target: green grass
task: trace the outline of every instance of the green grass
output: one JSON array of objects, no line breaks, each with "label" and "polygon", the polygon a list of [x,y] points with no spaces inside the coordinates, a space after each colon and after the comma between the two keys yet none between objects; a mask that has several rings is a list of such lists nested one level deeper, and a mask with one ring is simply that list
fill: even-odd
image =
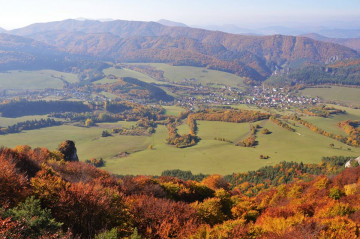
[{"label": "green grass", "polygon": [[[149,83],[156,83],[163,84],[163,82],[155,80],[156,79],[151,78],[151,77],[139,72],[124,68],[120,69],[118,69],[114,67],[109,67],[111,68],[108,68],[103,71],[105,75],[114,75],[118,77],[130,77],[135,78],[141,81],[143,81]],[[104,78],[104,79],[97,81],[93,82],[96,84],[100,84],[113,83],[118,81],[115,79],[110,79]]]},{"label": "green grass", "polygon": [[360,106],[360,88],[354,88],[335,86],[331,86],[331,88],[307,88],[301,91],[302,95],[315,97],[318,96],[323,99],[327,101],[333,101],[352,105],[356,106]]},{"label": "green grass", "polygon": [[184,112],[185,110],[184,108],[177,106],[161,106],[166,110],[165,113],[167,115],[179,116],[181,112]]},{"label": "green grass", "polygon": [[310,116],[302,117],[305,120],[329,132],[345,136],[346,135],[344,131],[337,126],[337,123],[347,120],[359,120],[360,118],[360,109],[353,109],[345,107],[343,107],[335,105],[329,105],[347,112],[344,114],[331,115],[331,116],[327,118]]},{"label": "green grass", "polygon": [[[199,135],[202,139],[196,146],[188,148],[180,149],[165,144],[165,140],[167,133],[165,126],[159,126],[156,133],[152,138],[152,142],[153,150],[145,150],[132,154],[128,157],[109,161],[106,169],[118,174],[160,174],[163,170],[170,169],[175,169],[190,170],[194,173],[211,173],[229,174],[236,172],[243,172],[251,170],[255,170],[263,166],[270,165],[274,165],[282,161],[294,161],[308,163],[319,163],[322,156],[345,155],[355,156],[360,155],[360,149],[350,147],[352,151],[346,150],[349,146],[315,133],[302,126],[297,126],[297,133],[291,132],[276,125],[266,120],[261,124],[273,133],[269,135],[264,135],[259,132],[257,138],[259,145],[254,148],[237,147],[232,144],[215,140],[214,137],[223,137],[235,141],[246,135],[249,131],[249,123],[240,124],[219,122],[198,121]],[[269,155],[271,159],[265,160],[259,159],[259,154]],[[332,149],[328,145],[333,142],[336,148]],[[185,126],[179,126],[183,131]]]},{"label": "green grass", "polygon": [[101,134],[103,130],[113,127],[118,127],[122,126],[129,127],[136,122],[118,122],[120,123],[103,124],[99,124],[99,127],[88,128],[71,126],[66,125],[21,132],[22,133],[5,135],[0,136],[0,145],[8,147],[14,147],[17,145],[22,145],[26,144],[32,147],[46,147],[52,150],[57,148],[58,145],[63,141],[69,139],[75,141],[78,153],[79,160],[84,161],[93,157],[98,158],[102,157],[106,160],[111,159],[116,155],[122,152],[133,152],[145,149],[150,143],[150,138],[143,136],[122,136],[118,135],[110,137],[102,138]]},{"label": "green grass", "polygon": [[78,78],[75,74],[60,72],[52,70],[41,70],[37,71],[11,71],[4,73],[0,73],[0,89],[14,89],[18,90],[27,89],[41,89],[50,88],[61,89],[63,86],[63,82],[57,77],[62,77],[66,82],[73,83],[78,82]]},{"label": "green grass", "polygon": [[[167,132],[166,126],[160,125],[156,128],[156,133],[151,136],[116,136],[104,138],[100,137],[102,131],[116,127],[131,127],[135,122],[104,123],[92,128],[84,128],[65,125],[3,136],[0,136],[0,145],[11,147],[23,144],[27,144],[33,147],[39,146],[54,149],[64,140],[70,139],[75,141],[79,157],[82,161],[92,158],[104,158],[106,162],[105,169],[117,174],[132,174],[159,175],[163,170],[173,169],[190,170],[194,173],[203,173],[210,174],[214,173],[225,174],[230,174],[234,172],[244,172],[257,169],[263,166],[274,165],[282,161],[292,161],[308,163],[319,163],[323,156],[343,155],[356,157],[360,155],[360,148],[350,147],[337,141],[315,133],[302,125],[296,124],[296,132],[291,132],[276,125],[268,120],[265,120],[257,123],[271,131],[271,135],[263,135],[260,128],[257,134],[258,145],[254,148],[247,148],[236,146],[232,143],[218,141],[213,138],[218,137],[236,142],[249,134],[249,123],[239,123],[241,124],[222,122],[198,121],[198,136],[202,139],[196,146],[180,149],[166,144]],[[350,118],[358,119],[360,115],[360,110],[338,107],[347,110],[348,115],[340,115],[327,119],[316,117],[312,117],[314,124],[331,132],[338,133],[334,123],[343,119]],[[177,128],[180,134],[188,133],[189,128],[185,122]],[[128,156],[123,158],[114,157],[124,151],[132,153]],[[168,107],[169,113],[179,112],[180,108]],[[260,154],[271,156],[267,160],[259,159]],[[328,147],[332,142],[336,146],[333,148]],[[147,147],[151,144],[154,149],[151,150]],[[1,123],[7,120],[0,118]]]},{"label": "green grass", "polygon": [[[170,82],[177,83],[182,83],[185,78],[189,79],[193,78],[196,79],[195,83],[219,85],[226,85],[234,87],[238,87],[240,88],[244,87],[244,82],[243,84],[244,79],[233,74],[220,71],[212,70],[207,69],[202,67],[180,66],[172,66],[167,64],[159,63],[150,63],[146,65],[150,65],[160,70],[164,71],[164,77],[168,79]],[[138,64],[147,64],[145,63],[135,63]]]}]

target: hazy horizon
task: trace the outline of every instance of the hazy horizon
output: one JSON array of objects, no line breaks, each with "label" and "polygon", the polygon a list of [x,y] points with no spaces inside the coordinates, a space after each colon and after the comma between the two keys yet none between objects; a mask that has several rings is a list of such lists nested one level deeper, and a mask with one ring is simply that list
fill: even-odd
[{"label": "hazy horizon", "polygon": [[294,28],[313,27],[319,27],[353,29],[360,27],[360,1],[346,0],[341,1],[333,0],[309,0],[295,1],[275,0],[271,2],[264,0],[257,0],[251,3],[243,0],[225,0],[221,1],[205,0],[192,1],[186,0],[180,2],[171,0],[156,0],[152,1],[142,0],[134,0],[130,2],[121,0],[79,0],[75,1],[65,0],[55,0],[51,1],[39,0],[30,1],[22,0],[15,0],[2,5],[0,17],[0,27],[10,30],[36,23],[82,18],[91,19],[103,19],[147,21],[156,21],[164,19],[183,23],[190,26],[231,25],[243,28],[259,28],[273,26],[278,26]]}]

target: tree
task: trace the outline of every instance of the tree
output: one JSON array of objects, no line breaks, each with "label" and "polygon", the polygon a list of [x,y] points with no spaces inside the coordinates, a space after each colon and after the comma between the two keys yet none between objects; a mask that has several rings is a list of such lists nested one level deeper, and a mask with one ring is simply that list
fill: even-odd
[{"label": "tree", "polygon": [[95,125],[92,119],[88,118],[87,120],[86,118],[85,125],[87,127],[89,127]]},{"label": "tree", "polygon": [[102,137],[107,137],[112,135],[106,130],[105,129],[102,133]]},{"label": "tree", "polygon": [[16,207],[7,211],[6,214],[14,219],[19,220],[23,220],[23,221],[27,228],[24,233],[26,237],[37,238],[43,235],[49,234],[53,234],[60,231],[62,224],[55,221],[51,214],[51,211],[48,209],[42,209],[41,207],[40,200],[36,199],[32,195],[32,197],[26,199],[25,203],[21,203]]}]

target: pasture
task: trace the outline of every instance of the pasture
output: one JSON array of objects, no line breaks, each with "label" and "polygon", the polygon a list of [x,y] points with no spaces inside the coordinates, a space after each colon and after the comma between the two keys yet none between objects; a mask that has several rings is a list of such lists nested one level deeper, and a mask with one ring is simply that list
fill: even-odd
[{"label": "pasture", "polygon": [[[199,143],[192,147],[180,149],[166,144],[167,132],[166,126],[160,125],[156,128],[156,133],[150,136],[126,136],[116,135],[103,138],[101,134],[103,130],[110,130],[115,127],[131,127],[135,122],[102,123],[95,127],[88,128],[65,125],[0,136],[0,144],[9,147],[26,144],[32,147],[47,147],[54,150],[63,141],[67,139],[75,141],[80,160],[84,161],[93,157],[98,158],[102,157],[106,162],[105,169],[113,173],[124,175],[132,174],[159,175],[163,170],[173,169],[190,170],[194,173],[214,174],[212,173],[226,174],[255,170],[263,166],[274,165],[282,161],[292,161],[308,163],[319,163],[322,157],[339,155],[356,157],[360,155],[360,148],[351,147],[329,138],[315,133],[303,126],[296,123],[296,132],[292,132],[282,128],[267,120],[254,123],[270,130],[271,134],[267,135],[261,134],[261,127],[256,134],[257,146],[249,148],[235,146],[235,143],[248,135],[250,130],[249,123],[236,123],[205,121],[198,121],[198,136],[202,139]],[[347,110],[347,115],[339,115],[329,118],[309,117],[305,119],[330,132],[337,133],[342,133],[335,123],[347,119],[360,119],[360,110],[338,107]],[[165,107],[167,114],[177,115],[184,109],[174,106]],[[186,134],[190,131],[185,119],[183,124],[177,127],[179,134]],[[1,127],[14,123],[10,120],[23,121],[24,117],[20,119],[0,118]],[[270,156],[270,159],[259,159],[260,155]],[[224,138],[232,143],[218,140],[214,138]],[[44,116],[33,116],[28,119],[36,118]],[[131,153],[124,157],[124,152]],[[148,145],[152,145],[152,149],[148,149]],[[333,148],[328,145],[335,144]]]},{"label": "pasture", "polygon": [[[111,67],[104,70],[103,71],[105,75],[113,75],[117,77],[130,77],[135,78],[141,81],[143,81],[149,83],[164,83],[151,78],[151,77],[139,72],[124,68],[118,69],[114,67]],[[106,78],[93,82],[96,84],[101,84],[112,83],[117,82],[117,79],[111,79]]]},{"label": "pasture", "polygon": [[[190,170],[194,173],[201,173],[210,174],[214,173],[225,174],[230,174],[234,172],[244,172],[257,169],[263,166],[270,165],[274,165],[282,161],[294,161],[308,163],[320,163],[321,157],[326,156],[343,155],[356,156],[360,155],[360,149],[348,146],[339,142],[315,133],[304,127],[299,125],[296,126],[296,133],[284,129],[268,121],[259,122],[262,126],[268,128],[272,133],[269,135],[264,135],[259,132],[257,134],[257,140],[259,144],[253,148],[248,148],[236,146],[232,143],[223,142],[214,139],[214,137],[222,137],[234,141],[238,140],[247,135],[249,131],[249,123],[244,123],[238,124],[232,123],[220,122],[198,121],[198,134],[202,140],[195,146],[187,148],[181,149],[166,144],[167,131],[165,126],[159,126],[156,133],[151,138],[152,150],[147,149],[135,153],[123,158],[108,160],[105,168],[110,171],[117,174],[147,174],[158,175],[163,171],[167,169],[173,169]],[[186,133],[187,126],[180,126],[179,133]],[[258,159],[261,154],[270,156],[270,159]],[[334,148],[329,147],[330,142],[335,144]],[[347,148],[351,148],[350,152]]]},{"label": "pasture", "polygon": [[223,85],[234,87],[243,88],[245,83],[243,83],[244,79],[233,74],[220,71],[213,70],[207,69],[203,67],[179,66],[174,66],[166,64],[160,63],[135,63],[138,64],[144,64],[152,66],[159,70],[164,71],[164,77],[168,79],[172,83],[177,84],[187,82],[183,79],[191,80],[190,83],[200,83],[204,85],[208,84],[212,86],[219,87]]},{"label": "pasture", "polygon": [[88,128],[65,125],[35,130],[25,131],[16,134],[0,135],[0,145],[10,147],[14,147],[17,145],[22,145],[26,144],[32,147],[46,147],[52,150],[56,149],[61,142],[68,139],[75,141],[79,158],[83,161],[93,158],[101,158],[108,159],[113,157],[118,154],[126,151],[131,153],[140,150],[142,150],[148,146],[150,142],[150,138],[143,136],[123,136],[117,135],[103,138],[101,135],[102,131],[114,127],[118,127],[122,126],[129,127],[135,122],[120,122],[118,123],[109,123],[101,124],[97,127]]},{"label": "pasture", "polygon": [[353,88],[336,86],[332,86],[329,88],[307,88],[303,90],[299,91],[302,95],[314,97],[318,96],[324,100],[328,102],[334,102],[341,103],[349,105],[358,106],[360,106],[360,88]]},{"label": "pasture", "polygon": [[71,83],[79,82],[76,74],[67,73],[51,70],[39,70],[37,71],[14,71],[4,72],[0,73],[0,89],[30,90],[39,89],[51,88],[58,89],[62,89],[63,85],[64,85],[63,81]]},{"label": "pasture", "polygon": [[166,110],[165,113],[167,115],[179,116],[181,112],[185,111],[185,109],[181,107],[177,106],[161,106]]}]

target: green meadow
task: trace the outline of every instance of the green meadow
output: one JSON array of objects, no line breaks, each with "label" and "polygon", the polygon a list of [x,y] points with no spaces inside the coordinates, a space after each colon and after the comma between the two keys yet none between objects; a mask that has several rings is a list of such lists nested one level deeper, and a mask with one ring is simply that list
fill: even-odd
[{"label": "green meadow", "polygon": [[[234,172],[243,172],[257,169],[263,166],[270,165],[274,165],[282,161],[294,161],[308,163],[319,163],[323,156],[345,155],[354,156],[360,155],[360,149],[351,147],[321,135],[317,134],[302,126],[297,125],[295,133],[282,128],[268,121],[260,122],[262,126],[268,128],[272,133],[269,135],[264,135],[259,132],[257,134],[258,145],[253,148],[247,148],[236,146],[232,143],[222,142],[214,139],[214,137],[222,137],[235,142],[245,136],[249,133],[249,124],[245,123],[237,124],[233,123],[200,121],[198,124],[199,130],[198,134],[202,140],[195,146],[187,148],[181,149],[165,144],[165,139],[167,136],[167,129],[163,126],[159,126],[156,133],[151,138],[152,150],[148,149],[134,153],[127,157],[123,158],[108,160],[105,168],[110,171],[117,174],[150,174],[159,175],[163,170],[172,169],[190,170],[194,173],[202,173],[211,174],[215,173],[224,174],[230,174]],[[258,158],[261,154],[271,156],[267,160]],[[329,143],[335,143],[334,149],[329,147]],[[182,126],[185,128],[180,127],[180,131],[186,132],[186,127]],[[347,148],[351,148],[350,152]]]},{"label": "green meadow", "polygon": [[185,109],[181,107],[177,106],[161,106],[166,110],[165,113],[167,115],[179,116],[181,112],[185,111]]},{"label": "green meadow", "polygon": [[[111,67],[104,70],[103,71],[105,75],[113,75],[117,77],[130,77],[135,78],[141,81],[143,81],[149,83],[164,83],[159,81],[158,81],[145,74],[139,72],[124,68],[118,69],[114,67]],[[104,79],[97,81],[96,81],[93,83],[100,84],[113,83],[118,81],[115,79],[110,79],[104,78]]]},{"label": "green meadow", "polygon": [[242,88],[244,87],[244,82],[243,84],[244,79],[233,74],[220,71],[213,70],[207,69],[203,67],[179,66],[174,66],[166,64],[160,63],[134,63],[137,64],[144,64],[152,66],[159,70],[164,71],[164,77],[168,79],[173,83],[183,83],[185,79],[189,80],[190,79],[195,79],[194,83],[209,84],[214,86],[218,85],[219,86],[225,85]]},{"label": "green meadow", "polygon": [[353,88],[336,86],[332,86],[329,88],[307,88],[303,90],[301,90],[301,94],[306,96],[310,96],[314,97],[318,96],[324,100],[334,102],[343,103],[356,106],[360,106],[360,88]]},{"label": "green meadow", "polygon": [[51,70],[39,70],[37,71],[14,71],[4,72],[0,73],[0,89],[10,89],[23,90],[27,89],[31,90],[36,89],[43,89],[48,88],[61,89],[64,84],[60,78],[67,82],[72,83],[79,82],[76,74],[67,73]]},{"label": "green meadow", "polygon": [[[351,147],[329,138],[318,134],[299,124],[294,125],[296,132],[292,132],[282,128],[267,120],[255,122],[261,126],[256,135],[258,146],[250,148],[235,146],[236,142],[246,137],[250,131],[250,124],[207,121],[198,121],[198,136],[202,139],[199,143],[192,147],[180,149],[166,144],[167,132],[166,126],[160,125],[156,128],[156,133],[150,136],[126,136],[116,135],[103,138],[101,134],[103,130],[110,130],[116,127],[131,127],[136,122],[129,122],[103,123],[91,128],[80,127],[65,125],[0,136],[0,144],[9,147],[26,144],[32,147],[47,147],[54,150],[63,141],[67,139],[75,141],[80,160],[84,161],[93,157],[98,158],[102,157],[106,162],[105,169],[113,173],[124,175],[132,174],[159,175],[163,170],[173,169],[190,170],[194,173],[214,174],[212,173],[226,174],[255,170],[263,166],[274,165],[282,161],[292,161],[308,163],[319,163],[322,157],[339,155],[356,157],[360,155],[360,148]],[[351,109],[337,106],[337,108],[345,109],[347,114],[333,116],[329,118],[311,117],[303,118],[328,131],[339,134],[344,134],[335,124],[346,119],[360,119],[360,110]],[[10,125],[11,120],[21,121],[34,118],[43,118],[43,116],[34,116],[14,119],[0,118],[0,126]],[[183,109],[176,106],[165,106],[166,113],[170,115],[178,115]],[[179,134],[186,134],[190,131],[185,119],[183,124],[177,127]],[[261,133],[262,127],[270,130],[271,134],[265,135]],[[214,138],[224,138],[233,143],[220,141]],[[260,155],[270,156],[270,159],[259,159]],[[130,153],[124,157],[124,152]],[[333,148],[328,145],[335,144]],[[150,144],[153,149],[148,149]]]},{"label": "green meadow", "polygon": [[102,131],[115,127],[129,127],[135,123],[133,122],[120,122],[116,124],[101,124],[97,127],[88,128],[65,125],[35,130],[25,131],[16,134],[0,135],[0,145],[10,147],[14,147],[17,145],[22,145],[26,144],[32,147],[46,147],[52,150],[56,149],[61,142],[68,139],[75,141],[79,158],[83,161],[87,159],[104,157],[104,159],[108,159],[126,151],[130,153],[146,148],[150,143],[149,137],[139,136],[123,136],[117,135],[103,138],[101,135]]}]

